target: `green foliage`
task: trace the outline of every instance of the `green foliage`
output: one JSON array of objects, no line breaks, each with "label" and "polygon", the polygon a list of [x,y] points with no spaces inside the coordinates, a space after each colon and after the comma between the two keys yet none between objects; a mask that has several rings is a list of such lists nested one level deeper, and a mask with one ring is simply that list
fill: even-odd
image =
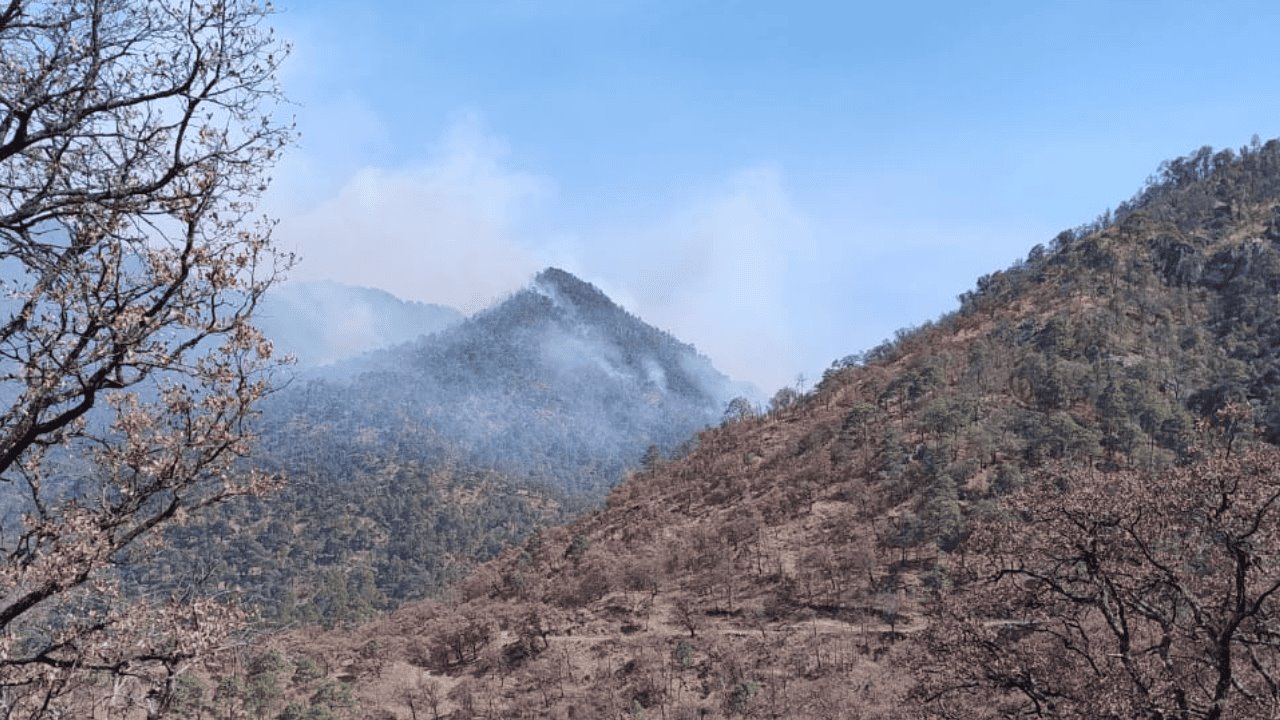
[{"label": "green foliage", "polygon": [[590,538],[583,534],[576,534],[565,552],[565,557],[572,561],[576,565],[581,562],[591,544]]},{"label": "green foliage", "polygon": [[277,703],[283,697],[278,675],[272,672],[251,675],[246,682],[244,699],[246,707],[257,716],[261,717],[266,715]]},{"label": "green foliage", "polygon": [[188,672],[178,676],[174,683],[170,702],[172,710],[180,716],[196,716],[205,708],[208,694],[208,688],[204,682],[193,673]]},{"label": "green foliage", "polygon": [[409,600],[428,596],[464,573],[474,562],[488,558],[536,526],[561,519],[562,503],[550,490],[520,486],[493,473],[396,465],[369,457],[346,458],[343,483],[324,476],[295,476],[284,490],[268,498],[236,500],[168,533],[169,543],[161,552],[127,567],[135,582],[151,588],[239,589],[267,624],[350,624],[366,619]]},{"label": "green foliage", "polygon": [[753,698],[758,692],[760,688],[757,682],[749,680],[744,680],[735,684],[728,697],[728,703],[730,711],[736,713],[740,713],[745,711]]},{"label": "green foliage", "polygon": [[693,661],[693,654],[694,648],[688,640],[682,639],[677,642],[673,655],[678,665],[682,668],[687,668],[691,666]]},{"label": "green foliage", "polygon": [[321,707],[333,712],[351,710],[355,705],[350,684],[336,681],[325,681],[310,698],[310,702],[313,707]]},{"label": "green foliage", "polygon": [[829,445],[831,463],[873,478],[886,506],[909,506],[880,531],[882,542],[904,550],[927,541],[949,550],[960,539],[974,505],[1024,487],[1029,470],[1065,464],[1104,472],[1130,468],[1159,469],[1192,462],[1214,443],[1230,444],[1259,428],[1272,443],[1280,440],[1280,279],[1280,140],[1231,152],[1200,151],[1167,164],[1135,198],[1090,224],[1059,234],[1048,247],[1036,246],[1024,261],[978,280],[976,289],[962,296],[959,312],[898,334],[823,382],[833,392],[841,381],[881,368],[881,381],[861,383]]},{"label": "green foliage", "polygon": [[884,539],[885,544],[890,547],[902,549],[905,558],[905,550],[918,544],[927,536],[926,526],[914,513],[905,512],[892,520],[890,532]]},{"label": "green foliage", "polygon": [[929,537],[942,550],[949,551],[955,548],[962,538],[964,527],[964,518],[959,502],[956,485],[950,477],[943,475],[937,479],[930,489],[923,506],[921,517]]},{"label": "green foliage", "polygon": [[276,716],[276,720],[307,720],[308,710],[305,706],[297,703],[290,703],[280,714]]},{"label": "green foliage", "polygon": [[327,707],[310,706],[297,703],[291,703],[277,716],[275,720],[338,720],[343,716],[335,714],[333,710]]},{"label": "green foliage", "polygon": [[991,485],[992,491],[998,495],[1006,495],[1015,491],[1025,483],[1025,477],[1017,465],[1005,463],[998,467]]},{"label": "green foliage", "polygon": [[292,682],[296,685],[305,685],[320,679],[324,677],[324,672],[316,662],[307,657],[302,657],[296,661]]}]

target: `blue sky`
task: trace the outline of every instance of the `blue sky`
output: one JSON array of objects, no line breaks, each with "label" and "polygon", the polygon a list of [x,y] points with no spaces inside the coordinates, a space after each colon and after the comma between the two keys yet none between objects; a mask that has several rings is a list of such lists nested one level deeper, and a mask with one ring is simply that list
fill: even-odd
[{"label": "blue sky", "polygon": [[1005,266],[1032,247],[1130,197],[1160,162],[1206,144],[1222,147],[1280,135],[1280,67],[1274,47],[1280,4],[1257,2],[768,2],[677,0],[447,0],[342,2],[283,0],[276,27],[295,47],[282,81],[295,107],[301,141],[278,170],[267,208],[281,218],[279,238],[304,257],[294,278],[324,278],[385,288],[403,297],[476,310],[518,287],[543,266],[555,263],[597,284],[635,313],[693,343],[727,373],[771,391],[802,373],[815,379],[831,361],[948,310],[979,275]]}]

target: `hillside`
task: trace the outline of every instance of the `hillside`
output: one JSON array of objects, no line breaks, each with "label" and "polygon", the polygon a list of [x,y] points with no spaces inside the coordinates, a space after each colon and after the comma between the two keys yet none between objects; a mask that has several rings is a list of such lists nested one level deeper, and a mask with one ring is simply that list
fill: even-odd
[{"label": "hillside", "polygon": [[718,421],[734,388],[697,350],[624,311],[594,286],[553,267],[538,274],[530,285],[493,307],[435,335],[337,365],[332,372],[351,379],[306,381],[270,400],[264,412],[264,441],[272,457],[307,456],[316,445],[422,462],[448,454],[462,464],[525,477],[574,494],[601,495],[639,462],[649,445],[669,454],[701,428]]},{"label": "hillside", "polygon": [[491,309],[438,333],[325,368],[322,379],[306,375],[266,402],[256,462],[290,477],[287,487],[268,498],[239,498],[170,533],[166,549],[130,568],[139,587],[213,593],[236,589],[273,624],[358,622],[434,592],[538,526],[557,524],[598,500],[628,470],[671,451],[721,416],[731,384],[692,348],[624,311],[595,287],[559,270],[547,269],[527,287]]},{"label": "hillside", "polygon": [[329,365],[375,350],[412,341],[463,321],[462,313],[448,307],[402,300],[384,291],[329,282],[299,282],[285,285],[268,293],[255,314],[255,320],[278,352],[293,354],[300,370]]},{"label": "hillside", "polygon": [[957,311],[835,365],[816,388],[791,407],[703,432],[687,455],[631,476],[608,496],[607,506],[562,528],[543,530],[457,584],[448,600],[415,603],[352,631],[279,636],[239,675],[246,683],[275,681],[270,697],[224,694],[221,703],[285,717],[344,716],[399,718],[763,717],[826,718],[917,717],[1257,717],[1277,702],[1274,654],[1278,487],[1276,457],[1256,440],[1279,437],[1280,407],[1275,392],[1280,356],[1280,140],[1234,152],[1202,151],[1166,164],[1148,187],[1113,213],[1032,250],[1026,261],[981,279]]}]

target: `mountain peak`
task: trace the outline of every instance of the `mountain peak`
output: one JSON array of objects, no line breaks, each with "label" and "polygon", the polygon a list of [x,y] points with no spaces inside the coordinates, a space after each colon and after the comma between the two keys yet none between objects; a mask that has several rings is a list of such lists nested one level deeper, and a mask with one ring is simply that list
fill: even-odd
[{"label": "mountain peak", "polygon": [[581,285],[592,287],[591,284],[581,279],[569,272],[557,267],[552,266],[548,266],[535,275],[534,281],[538,283],[546,283],[570,285]]},{"label": "mountain peak", "polygon": [[615,303],[602,291],[594,285],[560,268],[549,267],[536,274],[532,285],[535,290],[567,302],[575,306],[584,308],[597,307],[616,307]]}]

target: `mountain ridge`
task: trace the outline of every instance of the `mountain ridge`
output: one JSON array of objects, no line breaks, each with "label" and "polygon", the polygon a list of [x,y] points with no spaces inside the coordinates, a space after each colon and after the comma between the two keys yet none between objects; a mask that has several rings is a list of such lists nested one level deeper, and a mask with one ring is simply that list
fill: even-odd
[{"label": "mountain ridge", "polygon": [[[651,445],[670,453],[696,430],[716,422],[736,388],[691,346],[649,325],[617,305],[593,285],[555,268],[540,272],[529,285],[461,323],[425,339],[382,350],[352,363],[360,368],[349,372],[353,396],[375,398],[384,386],[398,388],[386,401],[413,421],[472,450],[480,465],[510,472],[531,466],[547,466],[543,459],[504,464],[501,450],[493,445],[495,433],[513,433],[526,460],[539,454],[538,448],[518,438],[536,430],[536,416],[564,413],[575,417],[610,413],[608,422],[593,420],[576,429],[566,427],[538,441],[538,447],[567,452],[586,441],[597,457],[607,455],[613,458],[597,478],[570,484],[581,489],[600,488],[614,481]],[[623,436],[639,439],[618,445]]]},{"label": "mountain ridge", "polygon": [[[1023,497],[1105,491],[1108,478],[1157,483],[1161,473],[1187,474],[1255,443],[1255,424],[1266,438],[1276,424],[1274,381],[1280,344],[1280,246],[1273,235],[1280,204],[1280,141],[1230,153],[1203,150],[1164,165],[1148,187],[1096,222],[1062,234],[1011,267],[980,278],[958,309],[834,367],[800,400],[761,416],[745,415],[699,435],[687,453],[634,474],[610,493],[605,507],[560,528],[544,529],[458,583],[443,601],[415,603],[347,633],[280,638],[282,651],[299,659],[324,654],[346,670],[356,698],[390,718],[406,718],[430,707],[442,717],[951,717],[1013,717],[1037,701],[1034,691],[1002,677],[999,653],[963,669],[950,662],[973,636],[1020,662],[1037,626],[1001,633],[1009,617],[1044,611],[1043,606],[1015,606],[969,624],[945,614],[947,597],[978,606],[994,596],[972,574],[998,548],[974,544]],[[1054,696],[1081,709],[1093,701],[1136,703],[1142,695],[1111,690],[1129,676],[1118,668],[1093,680],[1094,693]],[[940,702],[950,679],[981,690]],[[1266,701],[1266,685],[1241,667],[1238,676]],[[1248,698],[1222,717],[1252,717]],[[1035,534],[1039,526],[1013,524],[1016,532]],[[1216,565],[1192,570],[1216,580]],[[1037,665],[1045,683],[1059,680]]]},{"label": "mountain ridge", "polygon": [[276,352],[294,355],[301,370],[331,365],[356,357],[364,353],[429,335],[461,322],[464,318],[461,312],[447,306],[403,300],[381,289],[355,286],[326,280],[289,283],[268,293],[255,315],[255,321],[275,346]]}]

